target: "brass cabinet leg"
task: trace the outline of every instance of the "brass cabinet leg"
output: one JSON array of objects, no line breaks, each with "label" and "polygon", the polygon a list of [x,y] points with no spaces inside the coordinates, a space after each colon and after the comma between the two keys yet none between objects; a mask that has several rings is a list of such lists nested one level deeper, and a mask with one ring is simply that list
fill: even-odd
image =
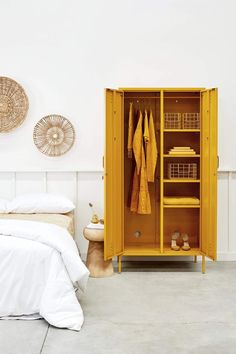
[{"label": "brass cabinet leg", "polygon": [[205,274],[205,257],[206,256],[202,255],[202,273]]},{"label": "brass cabinet leg", "polygon": [[197,256],[194,256],[194,263],[197,263]]},{"label": "brass cabinet leg", "polygon": [[122,258],[121,254],[120,256],[116,257],[118,258],[118,273],[121,273],[122,263],[121,264]]}]

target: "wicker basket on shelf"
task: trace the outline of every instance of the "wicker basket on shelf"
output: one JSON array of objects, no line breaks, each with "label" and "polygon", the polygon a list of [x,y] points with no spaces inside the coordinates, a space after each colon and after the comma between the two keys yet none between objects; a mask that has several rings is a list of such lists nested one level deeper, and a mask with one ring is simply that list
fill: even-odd
[{"label": "wicker basket on shelf", "polygon": [[200,129],[200,114],[198,113],[183,113],[182,117],[183,119],[183,129]]},{"label": "wicker basket on shelf", "polygon": [[197,164],[195,163],[169,163],[168,166],[168,178],[171,179],[197,179]]},{"label": "wicker basket on shelf", "polygon": [[181,113],[164,113],[164,128],[167,129],[181,129]]}]

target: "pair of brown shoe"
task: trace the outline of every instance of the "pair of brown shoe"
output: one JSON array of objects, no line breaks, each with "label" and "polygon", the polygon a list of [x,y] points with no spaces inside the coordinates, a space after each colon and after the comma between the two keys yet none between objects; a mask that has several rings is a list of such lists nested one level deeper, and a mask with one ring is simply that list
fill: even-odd
[{"label": "pair of brown shoe", "polygon": [[185,233],[180,235],[180,233],[179,231],[175,231],[172,235],[171,242],[171,249],[175,251],[179,251],[180,250],[180,246],[177,243],[178,240],[180,240],[180,237],[183,241],[183,244],[181,248],[181,249],[185,251],[189,251],[191,249],[189,245],[189,238],[188,234]]}]

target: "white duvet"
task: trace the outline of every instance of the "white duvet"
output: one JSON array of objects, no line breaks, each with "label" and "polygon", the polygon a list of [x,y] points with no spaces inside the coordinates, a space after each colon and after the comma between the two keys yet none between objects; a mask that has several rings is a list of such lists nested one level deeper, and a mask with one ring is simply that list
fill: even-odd
[{"label": "white duvet", "polygon": [[66,229],[55,225],[33,221],[17,220],[0,220],[0,317],[38,314],[54,326],[76,330],[80,330],[84,320],[82,309],[77,299],[74,289],[73,284],[80,288],[82,292],[85,290],[89,272],[80,257],[75,243],[71,236]]}]

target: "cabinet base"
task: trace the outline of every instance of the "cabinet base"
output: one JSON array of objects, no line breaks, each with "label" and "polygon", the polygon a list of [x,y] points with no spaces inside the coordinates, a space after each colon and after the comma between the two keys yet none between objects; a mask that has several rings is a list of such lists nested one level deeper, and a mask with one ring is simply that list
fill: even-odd
[{"label": "cabinet base", "polygon": [[[197,256],[201,256],[202,258],[202,274],[205,274],[206,269],[205,260],[205,255],[201,254],[199,250],[199,253],[194,255],[194,263],[197,263]],[[117,256],[118,273],[121,273],[122,271],[122,255],[121,255]],[[155,256],[166,256],[166,254],[165,253],[161,253],[159,254],[155,254]],[[125,252],[124,251],[123,256],[131,256],[131,255]],[[147,256],[146,254],[144,255],[142,253],[142,256]],[[186,256],[186,251],[185,254],[180,254]],[[135,256],[137,256],[138,255],[136,253]],[[139,257],[141,255],[139,254],[138,254]],[[188,254],[188,256],[192,256],[190,255]]]}]

